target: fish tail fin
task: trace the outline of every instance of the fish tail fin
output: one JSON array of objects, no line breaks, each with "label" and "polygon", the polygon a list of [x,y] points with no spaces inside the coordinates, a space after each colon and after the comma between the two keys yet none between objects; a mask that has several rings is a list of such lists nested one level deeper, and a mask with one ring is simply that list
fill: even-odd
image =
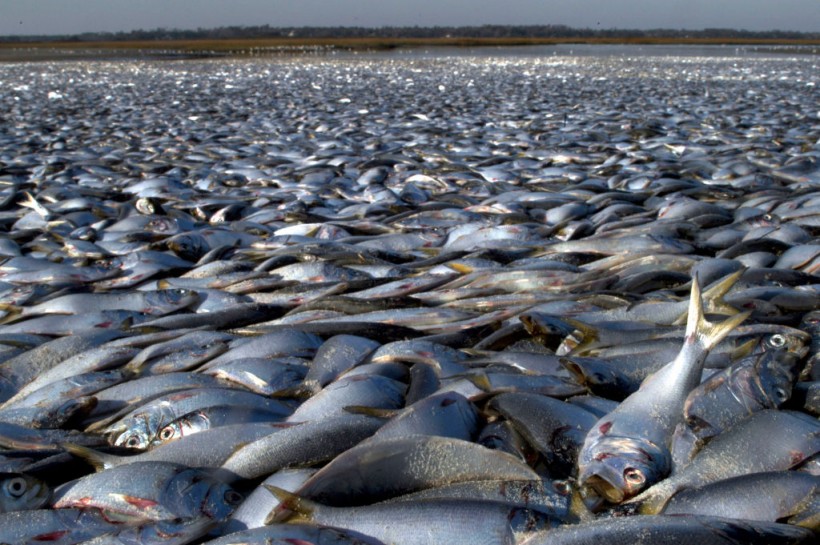
[{"label": "fish tail fin", "polygon": [[736,347],[731,353],[731,360],[734,361],[744,358],[752,354],[754,349],[758,343],[759,339],[755,338],[747,341]]},{"label": "fish tail fin", "polygon": [[122,367],[122,370],[126,372],[130,376],[135,377],[140,375],[143,371],[145,367],[146,360],[135,356],[135,357]]},{"label": "fish tail fin", "polygon": [[465,380],[466,379],[480,390],[487,393],[492,392],[493,388],[492,384],[489,378],[486,373],[479,373],[477,374],[469,375],[465,376]]},{"label": "fish tail fin", "polygon": [[307,499],[281,488],[267,484],[262,485],[281,502],[267,515],[265,522],[266,525],[287,520],[296,517],[302,518],[310,520],[314,511],[316,510],[317,504]]},{"label": "fish tail fin", "polygon": [[21,191],[20,194],[24,197],[17,204],[24,207],[29,208],[33,210],[38,213],[41,217],[46,218],[50,216],[50,212],[41,204],[27,191]]},{"label": "fish tail fin", "polygon": [[[739,310],[725,302],[723,298],[743,274],[746,269],[742,268],[737,271],[733,272],[714,284],[714,285],[702,293],[702,298],[704,307],[708,313],[732,316],[739,313]],[[678,319],[673,322],[673,325],[680,325],[684,324],[687,317],[687,313],[683,313]],[[694,284],[696,280],[694,277],[692,283]]]},{"label": "fish tail fin", "polygon": [[103,453],[81,445],[66,442],[61,444],[62,448],[71,454],[85,461],[94,467],[97,472],[114,467],[119,457]]},{"label": "fish tail fin", "polygon": [[446,266],[461,274],[467,274],[472,272],[476,269],[466,264],[456,262],[446,263]]},{"label": "fish tail fin", "polygon": [[23,308],[19,306],[7,303],[0,303],[0,311],[6,312],[6,315],[0,318],[0,325],[12,323],[20,319],[23,311]]},{"label": "fish tail fin", "polygon": [[555,352],[559,356],[569,355],[574,356],[582,355],[597,345],[598,341],[598,331],[595,327],[571,318],[566,317],[562,317],[563,321],[574,328],[576,331],[581,333],[580,338],[574,332],[566,336]]},{"label": "fish tail fin", "polygon": [[685,336],[688,342],[700,342],[706,350],[710,350],[729,334],[732,330],[749,316],[749,311],[737,314],[720,323],[710,322],[704,318],[703,300],[697,276],[693,277]]},{"label": "fish tail fin", "polygon": [[744,267],[728,275],[703,293],[706,309],[709,313],[732,315],[737,314],[738,310],[734,307],[726,303],[723,298],[746,271]]}]

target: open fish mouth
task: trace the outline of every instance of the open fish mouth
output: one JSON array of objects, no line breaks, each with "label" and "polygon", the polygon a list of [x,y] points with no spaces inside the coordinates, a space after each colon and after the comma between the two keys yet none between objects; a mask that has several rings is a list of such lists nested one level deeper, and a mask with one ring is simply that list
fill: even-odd
[{"label": "open fish mouth", "polygon": [[608,502],[615,503],[620,503],[625,499],[625,495],[622,489],[619,488],[603,477],[597,474],[596,474],[589,477],[585,483],[587,487],[595,491],[600,496],[604,497]]}]

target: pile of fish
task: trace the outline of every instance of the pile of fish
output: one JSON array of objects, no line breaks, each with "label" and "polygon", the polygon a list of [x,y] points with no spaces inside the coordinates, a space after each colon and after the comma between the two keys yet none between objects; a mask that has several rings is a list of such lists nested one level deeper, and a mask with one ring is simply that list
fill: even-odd
[{"label": "pile of fish", "polygon": [[0,66],[0,462],[0,544],[435,544],[692,543],[793,543],[813,541],[820,526],[820,362],[820,163],[817,57],[761,56],[606,56],[493,55],[480,54],[327,56],[204,61],[11,63]]}]

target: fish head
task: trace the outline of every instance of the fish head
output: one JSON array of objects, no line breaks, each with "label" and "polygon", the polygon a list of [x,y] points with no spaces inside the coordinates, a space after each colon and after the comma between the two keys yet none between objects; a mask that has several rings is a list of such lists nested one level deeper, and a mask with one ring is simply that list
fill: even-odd
[{"label": "fish head", "polygon": [[600,438],[593,447],[585,452],[579,463],[578,481],[588,495],[595,493],[611,503],[620,503],[636,495],[666,476],[671,464],[669,453],[648,441],[614,436],[606,436]]},{"label": "fish head", "polygon": [[764,337],[761,344],[763,351],[780,353],[785,351],[802,356],[807,352],[805,345],[811,341],[811,337],[802,331],[796,330],[792,332],[776,332]]},{"label": "fish head", "polygon": [[147,300],[151,306],[156,306],[158,311],[163,312],[167,312],[171,309],[185,308],[199,302],[200,296],[197,291],[185,288],[167,288],[148,293]]},{"label": "fish head", "polygon": [[227,519],[236,509],[244,499],[242,495],[225,483],[219,483],[211,487],[211,488],[202,509],[203,513],[211,519],[222,521]]},{"label": "fish head", "polygon": [[150,446],[153,447],[180,439],[185,436],[189,435],[210,429],[211,422],[207,414],[203,411],[195,411],[179,418],[167,424],[158,431],[155,437],[151,439]]},{"label": "fish head", "polygon": [[235,510],[243,500],[243,496],[226,483],[219,480],[205,470],[188,469],[183,471],[175,477],[174,482],[168,489],[177,491],[168,501],[177,501],[174,511],[181,516],[191,517],[204,516],[214,520],[226,520]]},{"label": "fish head", "polygon": [[775,351],[769,351],[762,354],[758,359],[755,366],[757,373],[755,385],[759,389],[762,405],[769,408],[778,408],[791,397],[792,389],[797,376],[798,367],[797,365],[801,358],[796,353],[782,349]]},{"label": "fish head", "polygon": [[17,473],[0,473],[0,513],[14,511],[20,511],[40,508],[47,502],[50,496],[49,488],[39,479],[28,475]]},{"label": "fish head", "polygon": [[163,405],[133,415],[118,422],[106,430],[107,434],[114,439],[109,441],[112,445],[141,450],[145,450],[149,448],[159,432],[175,419],[173,414],[168,414],[169,409]]}]

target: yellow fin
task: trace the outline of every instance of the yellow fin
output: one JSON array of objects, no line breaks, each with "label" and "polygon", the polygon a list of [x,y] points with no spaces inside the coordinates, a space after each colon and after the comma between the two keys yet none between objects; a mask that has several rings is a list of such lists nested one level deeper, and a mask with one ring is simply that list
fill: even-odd
[{"label": "yellow fin", "polygon": [[690,299],[686,329],[686,342],[700,342],[706,350],[710,350],[729,334],[732,330],[749,316],[749,311],[737,314],[720,323],[711,322],[705,319],[703,309],[703,301],[699,283],[696,276],[692,282],[692,288]]},{"label": "yellow fin", "polygon": [[265,520],[266,525],[278,522],[281,522],[295,518],[310,520],[313,512],[317,508],[315,503],[283,489],[269,484],[262,485],[281,502],[268,514]]},{"label": "yellow fin", "polygon": [[[711,314],[732,315],[738,314],[738,309],[729,305],[723,300],[723,296],[730,290],[745,271],[745,267],[728,275],[707,290],[702,295],[702,303],[706,311]],[[673,322],[672,325],[682,325],[687,317],[688,313],[683,313],[680,317]],[[692,281],[694,291],[694,283],[698,280],[694,277]]]},{"label": "yellow fin", "polygon": [[94,467],[97,472],[114,467],[119,457],[108,454],[104,454],[90,448],[72,443],[61,443],[61,447],[72,455],[82,459]]},{"label": "yellow fin", "polygon": [[7,303],[0,303],[0,311],[6,312],[6,315],[0,318],[0,325],[12,323],[16,321],[20,318],[23,311],[22,307],[14,305]]}]

